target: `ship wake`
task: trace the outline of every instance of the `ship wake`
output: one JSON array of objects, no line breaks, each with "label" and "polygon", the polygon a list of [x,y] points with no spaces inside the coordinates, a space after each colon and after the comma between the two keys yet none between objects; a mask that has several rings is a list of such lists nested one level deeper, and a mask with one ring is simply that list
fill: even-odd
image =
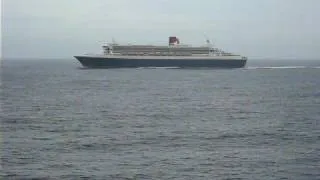
[{"label": "ship wake", "polygon": [[181,69],[181,67],[137,67],[139,68],[135,68],[138,69]]},{"label": "ship wake", "polygon": [[320,66],[271,66],[259,67],[251,66],[253,67],[248,67],[244,69],[250,69],[248,70],[253,69],[253,70],[256,69],[320,69]]}]

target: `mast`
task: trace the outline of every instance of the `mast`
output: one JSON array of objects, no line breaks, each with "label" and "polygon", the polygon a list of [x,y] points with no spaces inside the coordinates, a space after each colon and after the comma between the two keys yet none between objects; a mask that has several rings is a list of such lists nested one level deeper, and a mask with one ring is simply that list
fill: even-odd
[{"label": "mast", "polygon": [[206,42],[208,49],[208,54],[211,55],[212,55],[213,51],[213,45],[209,39],[207,38],[206,37]]}]

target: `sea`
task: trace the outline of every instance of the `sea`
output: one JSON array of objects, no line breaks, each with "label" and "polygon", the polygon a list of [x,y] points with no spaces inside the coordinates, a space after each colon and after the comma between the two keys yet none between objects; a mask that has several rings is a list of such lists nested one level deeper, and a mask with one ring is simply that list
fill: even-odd
[{"label": "sea", "polygon": [[320,180],[320,60],[249,60],[247,67],[240,69],[193,69],[159,68],[107,69],[85,69],[74,59],[36,59],[2,60],[1,64],[0,159],[1,157],[0,179],[115,179],[119,180],[154,179],[201,180],[205,179],[224,180]]}]

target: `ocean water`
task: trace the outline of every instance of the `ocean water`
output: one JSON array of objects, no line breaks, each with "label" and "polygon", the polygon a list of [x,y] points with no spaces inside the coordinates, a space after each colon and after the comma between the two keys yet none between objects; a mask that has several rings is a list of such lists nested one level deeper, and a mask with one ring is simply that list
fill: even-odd
[{"label": "ocean water", "polygon": [[3,179],[182,179],[229,179],[276,180],[280,179],[315,180],[320,178],[320,61],[254,61],[249,63],[247,68],[230,70],[199,70],[151,68],[123,69],[82,69],[80,64],[73,59],[64,60],[3,60],[1,71],[1,165],[0,172]]}]

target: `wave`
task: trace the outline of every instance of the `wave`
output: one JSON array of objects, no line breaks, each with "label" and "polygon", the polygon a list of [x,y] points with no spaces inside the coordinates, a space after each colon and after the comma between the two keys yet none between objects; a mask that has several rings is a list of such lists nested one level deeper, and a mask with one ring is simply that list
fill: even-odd
[{"label": "wave", "polygon": [[303,69],[307,68],[316,69],[320,69],[320,66],[312,67],[314,66],[273,66],[257,67],[254,66],[250,67],[250,66],[244,69]]}]

